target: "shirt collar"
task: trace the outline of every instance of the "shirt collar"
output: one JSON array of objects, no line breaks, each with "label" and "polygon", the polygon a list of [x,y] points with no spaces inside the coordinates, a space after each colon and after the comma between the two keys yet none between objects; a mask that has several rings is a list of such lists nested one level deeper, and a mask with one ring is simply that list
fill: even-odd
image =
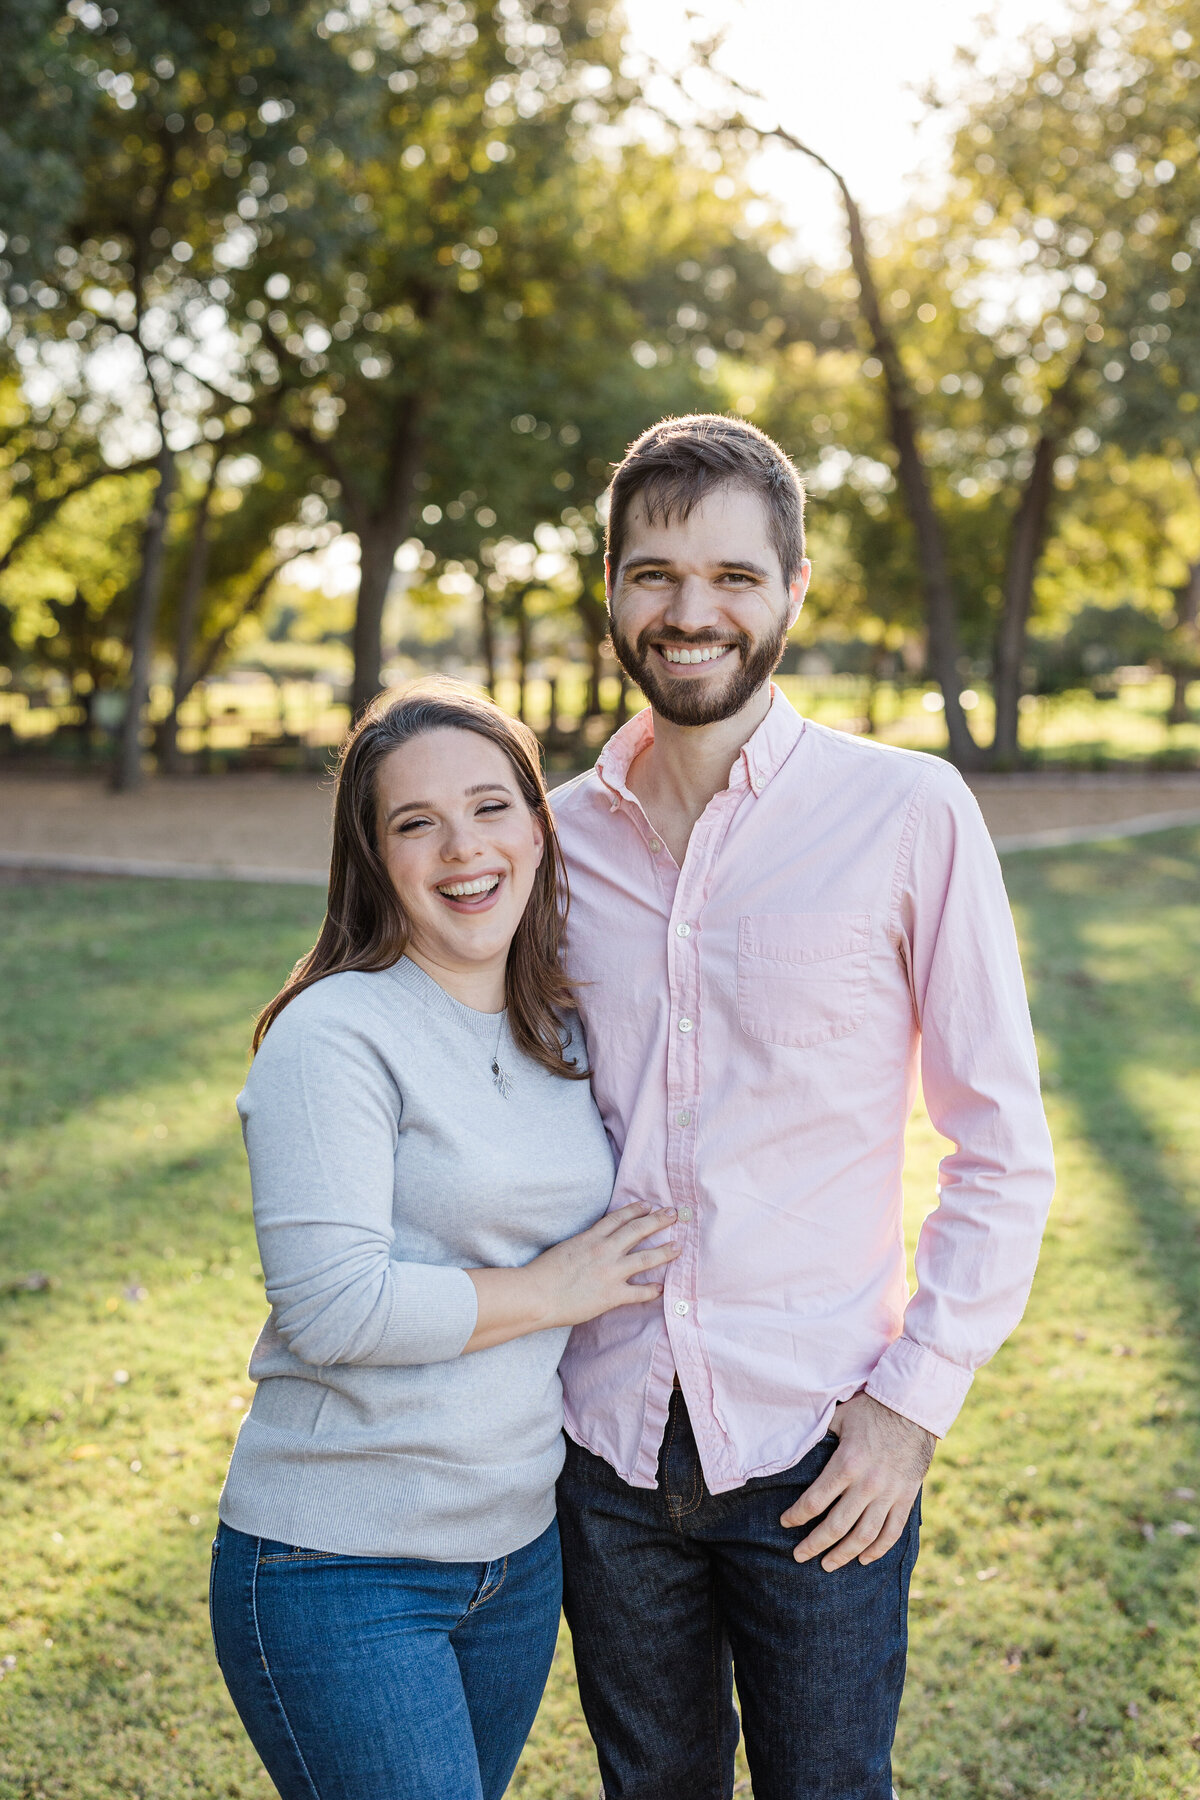
[{"label": "shirt collar", "polygon": [[[791,705],[778,687],[772,682],[770,707],[766,716],[742,748],[731,775],[732,786],[740,771],[756,797],[760,795],[795,747],[805,728],[805,720]],[[603,748],[596,764],[596,774],[609,792],[613,810],[622,798],[633,799],[627,784],[629,770],[636,757],[654,740],[653,711],[648,705],[620,728]]]}]

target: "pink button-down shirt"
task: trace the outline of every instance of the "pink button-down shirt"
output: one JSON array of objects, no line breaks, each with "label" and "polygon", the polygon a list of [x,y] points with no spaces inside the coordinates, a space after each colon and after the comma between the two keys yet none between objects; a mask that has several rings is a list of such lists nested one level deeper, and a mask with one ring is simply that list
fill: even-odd
[{"label": "pink button-down shirt", "polygon": [[[648,709],[613,737],[593,771],[555,793],[553,804],[572,884],[567,961],[586,1027],[596,1098],[620,1161],[613,1208],[637,1198],[678,1209],[681,1254],[666,1270],[663,1302],[615,1310],[573,1332],[562,1369],[568,1432],[635,1486],[652,1487],[674,1374],[679,1373],[710,1492],[790,1467],[825,1434],[835,1404],[861,1390],[941,1436],[954,1420],[973,1376],[1021,1317],[1053,1188],[1053,1167],[1018,951],[998,863],[973,797],[954,769],[936,759],[851,738],[801,719],[776,689],[770,710],[694,829],[680,869],[626,783],[630,765],[654,734]],[[939,1203],[923,1224],[916,1259],[918,1290],[909,1298],[902,1221],[903,1136],[920,1077],[931,1120],[956,1147],[941,1163]]]}]

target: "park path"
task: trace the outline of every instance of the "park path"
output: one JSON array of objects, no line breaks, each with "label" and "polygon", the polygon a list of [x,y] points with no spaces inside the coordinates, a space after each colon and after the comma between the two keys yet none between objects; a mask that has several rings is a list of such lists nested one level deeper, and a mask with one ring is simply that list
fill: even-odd
[{"label": "park path", "polygon": [[[312,776],[252,774],[152,779],[137,795],[115,795],[99,779],[0,772],[0,870],[55,869],[66,872],[163,875],[323,884],[327,867],[331,789],[330,780]],[[998,848],[1005,851],[1160,828],[1173,822],[1200,823],[1200,772],[1159,774],[1037,774],[973,777],[971,783]]]}]

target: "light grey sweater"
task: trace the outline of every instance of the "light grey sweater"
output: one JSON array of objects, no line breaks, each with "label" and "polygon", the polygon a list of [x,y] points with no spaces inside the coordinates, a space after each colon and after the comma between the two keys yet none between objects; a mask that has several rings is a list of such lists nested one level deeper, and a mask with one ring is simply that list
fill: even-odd
[{"label": "light grey sweater", "polygon": [[[568,1330],[545,1330],[463,1356],[476,1322],[476,1295],[466,1267],[516,1267],[594,1222],[608,1206],[613,1180],[612,1154],[587,1083],[557,1077],[515,1048],[501,1015],[479,1013],[457,1002],[406,957],[386,972],[332,974],[297,996],[270,1026],[238,1101],[251,1170],[255,1220],[271,1312],[249,1362],[257,1393],[237,1441],[219,1508],[223,1521],[245,1532],[329,1552],[472,1561],[504,1556],[536,1538],[554,1518],[554,1482],[562,1463],[560,1361]],[[510,1092],[502,1096],[491,1074],[498,1032]],[[584,1058],[580,1027],[573,1021],[571,1055]]]}]

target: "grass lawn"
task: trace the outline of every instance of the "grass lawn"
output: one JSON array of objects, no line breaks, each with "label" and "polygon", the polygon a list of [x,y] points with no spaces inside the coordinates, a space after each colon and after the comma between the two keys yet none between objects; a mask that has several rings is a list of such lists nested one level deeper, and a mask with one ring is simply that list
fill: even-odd
[{"label": "grass lawn", "polygon": [[[251,1019],[315,930],[319,897],[299,890],[99,881],[0,887],[0,1168],[5,1576],[0,1613],[0,1797],[270,1796],[211,1661],[205,1609],[208,1553],[223,1466],[249,1395],[244,1362],[264,1309],[234,1107]],[[1200,1107],[1200,831],[1009,859],[1042,1049],[1062,1182],[1028,1319],[980,1379],[927,1484],[924,1546],[914,1585],[912,1655],[896,1765],[901,1795],[966,1800],[1045,1794],[1064,1800],[1147,1800],[1200,1794],[1200,1403]],[[565,1648],[513,1791],[529,1800],[592,1800],[597,1784]],[[939,1141],[921,1117],[911,1130],[910,1189],[913,1229],[929,1202]]]}]

